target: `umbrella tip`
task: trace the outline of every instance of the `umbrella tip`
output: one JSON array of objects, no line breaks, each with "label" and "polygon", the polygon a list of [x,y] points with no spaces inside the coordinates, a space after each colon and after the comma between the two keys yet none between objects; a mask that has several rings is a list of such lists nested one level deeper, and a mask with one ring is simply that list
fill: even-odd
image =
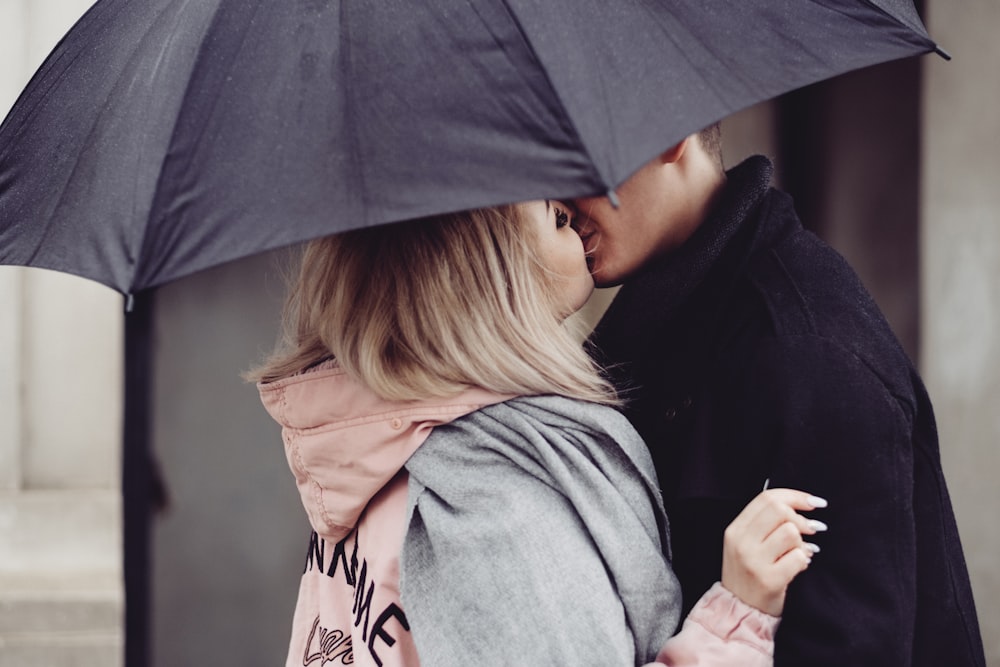
[{"label": "umbrella tip", "polygon": [[613,189],[608,189],[607,193],[607,197],[610,203],[614,209],[620,209],[620,201],[617,195]]},{"label": "umbrella tip", "polygon": [[952,60],[952,56],[946,51],[935,43],[934,52],[946,61]]}]

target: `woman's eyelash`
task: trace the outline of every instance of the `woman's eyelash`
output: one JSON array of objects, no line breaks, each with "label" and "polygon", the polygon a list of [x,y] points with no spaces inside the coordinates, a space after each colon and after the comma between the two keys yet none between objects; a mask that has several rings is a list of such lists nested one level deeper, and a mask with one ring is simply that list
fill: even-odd
[{"label": "woman's eyelash", "polygon": [[556,220],[556,224],[557,228],[561,228],[569,224],[569,217],[567,213],[560,209],[556,208],[554,209]]}]

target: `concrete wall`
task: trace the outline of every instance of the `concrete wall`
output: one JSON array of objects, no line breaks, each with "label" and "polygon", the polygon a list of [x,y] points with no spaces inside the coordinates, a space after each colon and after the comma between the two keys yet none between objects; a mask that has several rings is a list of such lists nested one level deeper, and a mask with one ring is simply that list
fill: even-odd
[{"label": "concrete wall", "polygon": [[[84,280],[45,271],[0,267],[0,666],[71,665],[110,667],[121,663],[122,613],[119,466],[121,407],[121,298],[110,290]],[[49,50],[91,3],[87,0],[0,0],[0,113],[5,113]]]},{"label": "concrete wall", "polygon": [[955,58],[951,63],[931,58],[925,70],[923,104],[922,157],[922,370],[937,413],[945,468],[970,569],[989,665],[1000,665],[1000,502],[1000,322],[1000,76],[1000,45],[995,36],[1000,23],[1000,4],[993,0],[970,0],[959,7],[943,0],[928,0],[928,22],[931,33]]},{"label": "concrete wall", "polygon": [[802,222],[845,256],[875,299],[910,358],[916,360],[919,352],[919,258],[920,71],[927,58],[910,58],[856,71],[786,95],[779,102],[780,149],[776,167],[784,189],[793,195]]},{"label": "concrete wall", "polygon": [[153,408],[153,444],[169,503],[154,521],[152,584],[152,666],[161,667],[184,665],[284,665],[292,616],[310,531],[285,457],[278,427],[265,412],[254,387],[243,382],[238,375],[262,359],[275,342],[285,287],[275,254],[232,263],[177,282],[157,291],[154,313]]}]

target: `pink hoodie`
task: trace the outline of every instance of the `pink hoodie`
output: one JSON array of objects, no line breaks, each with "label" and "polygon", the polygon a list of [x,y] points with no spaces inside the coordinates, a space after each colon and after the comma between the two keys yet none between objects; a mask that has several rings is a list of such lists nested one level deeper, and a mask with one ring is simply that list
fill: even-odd
[{"label": "pink hoodie", "polygon": [[[259,386],[262,402],[271,416],[281,425],[285,451],[313,530],[299,591],[286,667],[347,664],[419,666],[416,649],[400,604],[399,558],[403,544],[408,478],[403,466],[436,425],[448,423],[477,409],[512,398],[473,388],[455,397],[415,402],[388,402],[356,382],[331,361],[299,375]],[[716,665],[771,666],[772,638],[779,620],[745,605],[718,584],[696,604],[679,634],[666,643],[654,665]]]}]

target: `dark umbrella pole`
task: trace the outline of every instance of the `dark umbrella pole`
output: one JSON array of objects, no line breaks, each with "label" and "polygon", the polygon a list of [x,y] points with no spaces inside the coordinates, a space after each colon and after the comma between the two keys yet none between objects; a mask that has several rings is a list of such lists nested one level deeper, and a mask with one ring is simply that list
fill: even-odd
[{"label": "dark umbrella pole", "polygon": [[153,292],[149,290],[129,298],[125,319],[124,423],[122,465],[124,571],[125,603],[125,667],[145,667],[149,662],[151,590],[151,519],[154,506],[156,485],[150,445],[151,423],[151,373],[153,326]]}]

